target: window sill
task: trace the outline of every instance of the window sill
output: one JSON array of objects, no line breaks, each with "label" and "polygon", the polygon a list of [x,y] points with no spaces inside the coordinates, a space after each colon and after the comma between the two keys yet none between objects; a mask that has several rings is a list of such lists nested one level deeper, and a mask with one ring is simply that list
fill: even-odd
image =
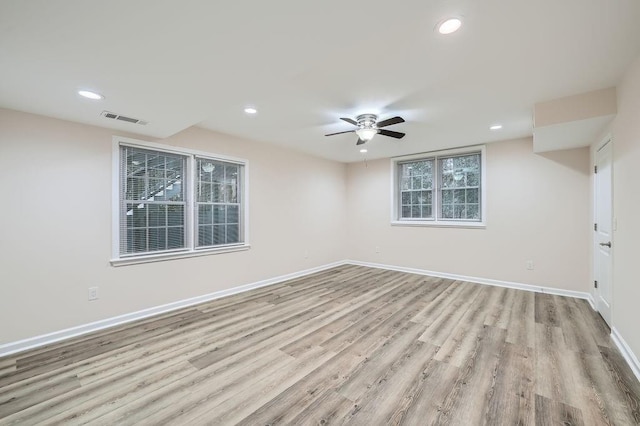
[{"label": "window sill", "polygon": [[240,245],[228,246],[215,248],[187,251],[168,253],[146,255],[142,256],[119,258],[110,260],[111,265],[115,267],[139,264],[164,261],[179,259],[212,255],[234,252],[249,250],[251,246],[248,244],[242,244]]},{"label": "window sill", "polygon": [[424,227],[456,228],[473,229],[486,229],[486,224],[483,222],[465,222],[425,221],[401,221],[395,220],[390,222],[392,226]]}]

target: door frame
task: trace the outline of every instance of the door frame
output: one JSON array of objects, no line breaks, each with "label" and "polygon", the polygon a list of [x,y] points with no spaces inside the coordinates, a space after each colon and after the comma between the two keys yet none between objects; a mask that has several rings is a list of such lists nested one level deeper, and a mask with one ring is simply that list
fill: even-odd
[{"label": "door frame", "polygon": [[[611,186],[610,190],[611,198],[611,238],[612,246],[610,250],[611,266],[610,264],[609,284],[611,297],[609,301],[610,313],[610,317],[609,322],[605,321],[610,328],[613,328],[613,314],[614,306],[613,299],[614,287],[613,270],[615,243],[614,240],[614,234],[616,230],[616,222],[613,208],[614,204],[613,179],[614,181],[613,156],[614,145],[612,135],[608,134],[594,145],[592,162],[592,166],[594,171],[597,164],[597,157],[598,153],[605,145],[609,144],[611,152],[611,163],[610,167],[611,179]],[[598,277],[598,263],[596,259],[599,241],[598,243],[597,233],[594,228],[592,232],[591,245],[592,243],[592,272],[594,282]],[[592,182],[593,198],[593,209],[592,214],[593,224],[597,223],[597,209],[598,197],[597,190],[596,173],[594,173]],[[598,309],[598,304],[600,288],[595,288],[595,284],[593,290],[593,306],[596,311],[600,313]]]}]

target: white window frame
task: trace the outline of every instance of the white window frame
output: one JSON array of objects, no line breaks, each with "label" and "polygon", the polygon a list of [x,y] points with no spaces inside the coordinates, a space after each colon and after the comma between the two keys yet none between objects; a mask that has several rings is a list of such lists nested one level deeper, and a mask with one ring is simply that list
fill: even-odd
[{"label": "white window frame", "polygon": [[[120,266],[224,253],[248,250],[250,246],[249,241],[249,164],[248,160],[185,148],[144,141],[124,137],[114,136],[112,146],[112,257],[110,261],[112,266]],[[156,253],[132,254],[121,255],[120,226],[121,215],[120,208],[121,174],[120,165],[120,146],[126,146],[149,150],[153,150],[187,156],[185,179],[186,191],[185,195],[186,199],[185,228],[186,244],[185,248]],[[217,246],[197,247],[195,185],[194,171],[197,158],[201,158],[241,164],[243,172],[240,181],[241,201],[241,227],[240,231],[244,241],[237,243]]]},{"label": "white window frame", "polygon": [[[486,145],[471,146],[453,149],[428,152],[400,157],[391,158],[391,225],[396,226],[448,227],[465,228],[486,228],[486,205],[487,207],[486,198],[487,191],[486,178]],[[481,221],[457,220],[444,220],[438,219],[438,214],[440,207],[440,191],[441,179],[439,167],[439,159],[442,157],[457,156],[467,154],[479,153],[480,153],[481,174],[480,181],[480,209]],[[409,161],[422,159],[434,159],[434,171],[433,205],[434,219],[414,220],[401,219],[399,204],[400,197],[399,164]]]}]

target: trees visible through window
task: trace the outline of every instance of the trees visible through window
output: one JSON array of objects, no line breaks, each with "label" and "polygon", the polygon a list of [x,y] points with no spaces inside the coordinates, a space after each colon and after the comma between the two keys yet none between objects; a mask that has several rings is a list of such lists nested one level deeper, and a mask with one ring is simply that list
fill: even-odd
[{"label": "trees visible through window", "polygon": [[414,156],[409,159],[395,161],[396,185],[395,193],[396,207],[396,221],[416,222],[429,221],[434,223],[447,222],[483,222],[482,211],[483,190],[482,185],[483,168],[482,163],[482,150],[467,152],[439,153],[435,155]]}]

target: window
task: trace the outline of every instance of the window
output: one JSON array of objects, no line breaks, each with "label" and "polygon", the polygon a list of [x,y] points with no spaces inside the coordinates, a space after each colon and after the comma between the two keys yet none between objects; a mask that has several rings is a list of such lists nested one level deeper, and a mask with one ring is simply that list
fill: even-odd
[{"label": "window", "polygon": [[114,219],[114,264],[196,255],[245,248],[246,203],[244,186],[246,162],[177,148],[116,138],[114,142],[114,159],[117,154],[117,185],[113,185],[117,198],[118,213]]},{"label": "window", "polygon": [[240,212],[239,181],[240,165],[221,161],[214,161],[202,158],[197,158],[197,165],[198,173],[196,197],[198,224],[198,239],[197,246],[201,247],[224,244],[231,244],[240,242]]},{"label": "window", "polygon": [[454,150],[393,159],[394,181],[393,222],[397,224],[421,224],[471,226],[484,226],[484,146],[460,150]]}]

